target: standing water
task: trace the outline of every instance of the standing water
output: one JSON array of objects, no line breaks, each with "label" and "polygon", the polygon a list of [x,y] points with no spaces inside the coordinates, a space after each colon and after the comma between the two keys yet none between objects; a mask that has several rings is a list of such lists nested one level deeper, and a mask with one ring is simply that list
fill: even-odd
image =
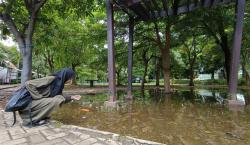
[{"label": "standing water", "polygon": [[[103,102],[107,99],[107,94],[91,95],[83,95],[82,100],[76,103],[67,104],[63,107],[59,109],[53,114],[53,118],[67,124],[71,124],[84,127],[117,133],[123,135],[169,144],[201,145],[205,144],[224,145],[241,145],[250,144],[250,107],[246,106],[242,108],[237,108],[231,109],[223,106],[223,101],[226,96],[226,91],[216,90],[180,90],[170,95],[166,95],[152,90],[145,90],[145,93],[138,92],[134,92],[134,101],[130,102],[120,101],[118,110],[108,111],[103,107]],[[248,96],[246,92],[240,92],[243,94],[239,94],[239,100],[247,100],[247,98],[242,95]],[[119,100],[124,100],[125,93],[121,92],[120,91]]]}]

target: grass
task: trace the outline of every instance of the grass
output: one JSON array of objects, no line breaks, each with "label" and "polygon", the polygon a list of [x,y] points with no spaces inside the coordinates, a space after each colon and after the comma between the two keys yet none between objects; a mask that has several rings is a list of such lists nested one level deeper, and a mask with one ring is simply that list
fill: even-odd
[{"label": "grass", "polygon": [[[227,84],[226,80],[212,79],[214,80],[210,79],[212,80],[194,80],[194,84],[197,85],[227,85]],[[171,79],[171,85],[188,85],[189,83],[189,79]],[[155,80],[148,80],[148,82],[144,84],[148,86],[153,86],[157,83],[156,82]],[[108,82],[97,82],[93,85],[98,86],[108,86]],[[246,85],[245,81],[241,79],[239,79],[238,84],[239,86],[243,86]],[[162,79],[160,79],[160,84],[161,86],[164,85],[164,80]],[[133,83],[133,86],[141,86],[141,83]],[[79,85],[88,86],[90,85],[87,83],[84,83]],[[124,85],[126,85],[126,82],[123,82]]]}]

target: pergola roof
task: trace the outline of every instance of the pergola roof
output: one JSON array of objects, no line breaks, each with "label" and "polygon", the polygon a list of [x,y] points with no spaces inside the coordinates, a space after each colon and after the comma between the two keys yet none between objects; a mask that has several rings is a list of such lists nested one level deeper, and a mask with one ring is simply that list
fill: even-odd
[{"label": "pergola roof", "polygon": [[233,0],[113,0],[113,4],[122,10],[126,13],[131,17],[135,18],[136,21],[143,21],[154,20],[154,19],[166,17],[172,15],[176,15],[185,13],[201,8],[210,8],[215,7],[219,5],[225,5],[229,4],[233,2]]}]

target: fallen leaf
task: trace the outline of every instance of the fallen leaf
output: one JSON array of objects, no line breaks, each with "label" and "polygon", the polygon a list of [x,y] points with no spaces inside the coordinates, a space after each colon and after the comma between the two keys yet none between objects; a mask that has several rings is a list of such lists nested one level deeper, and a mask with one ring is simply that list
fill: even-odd
[{"label": "fallen leaf", "polygon": [[85,108],[79,110],[82,112],[90,112],[90,110],[88,109],[83,109]]}]

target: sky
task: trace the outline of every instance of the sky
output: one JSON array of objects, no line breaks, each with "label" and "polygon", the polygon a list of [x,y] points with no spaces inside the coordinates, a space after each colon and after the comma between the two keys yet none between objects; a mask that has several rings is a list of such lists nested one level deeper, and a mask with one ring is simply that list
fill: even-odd
[{"label": "sky", "polygon": [[11,37],[7,37],[7,39],[3,40],[5,39],[2,39],[0,40],[4,45],[9,46],[17,45],[16,42],[15,43]]}]

